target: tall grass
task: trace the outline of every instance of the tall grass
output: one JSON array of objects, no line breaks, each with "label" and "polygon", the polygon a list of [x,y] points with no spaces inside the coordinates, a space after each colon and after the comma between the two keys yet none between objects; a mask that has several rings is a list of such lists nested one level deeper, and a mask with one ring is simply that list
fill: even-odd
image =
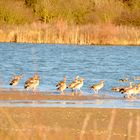
[{"label": "tall grass", "polygon": [[92,45],[97,44],[110,45],[140,45],[140,28],[136,27],[120,26],[115,26],[112,24],[106,24],[94,25],[90,24],[86,25],[70,25],[65,22],[60,20],[59,22],[54,23],[50,24],[46,24],[38,23],[39,24],[34,23],[30,25],[18,26],[12,26],[14,27],[8,26],[2,26],[0,29],[0,33],[1,39],[0,37],[0,42],[16,42],[35,43],[47,43],[68,44],[81,44]]},{"label": "tall grass", "polygon": [[0,0],[0,42],[16,42],[39,43],[48,43],[71,44],[83,44],[90,45],[94,44],[113,45],[140,45],[140,12],[139,14],[140,5],[139,0],[91,0],[69,0],[71,1],[65,0],[6,0],[8,1]]}]

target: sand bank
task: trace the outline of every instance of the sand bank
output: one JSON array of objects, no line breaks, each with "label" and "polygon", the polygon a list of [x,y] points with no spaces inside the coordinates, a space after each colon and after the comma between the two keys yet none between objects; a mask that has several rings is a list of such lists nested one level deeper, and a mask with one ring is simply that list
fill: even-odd
[{"label": "sand bank", "polygon": [[[63,95],[59,94],[61,93],[44,92],[36,92],[36,93],[24,91],[11,90],[9,89],[10,90],[4,89],[0,89],[0,100],[28,100],[26,99],[33,100],[85,100],[102,99],[124,99],[121,97],[117,97],[113,98],[115,97],[108,95],[101,94],[103,95],[97,95],[93,94],[87,95],[81,95],[79,94],[74,96],[73,93],[69,92],[68,92]],[[118,94],[117,92],[116,94]]]},{"label": "sand bank", "polygon": [[140,140],[140,109],[99,109],[95,108],[91,109],[85,108],[87,109],[77,108],[0,108],[0,139],[9,140],[15,140],[19,139],[26,140],[79,140]]},{"label": "sand bank", "polygon": [[[40,107],[35,108],[29,107],[0,107],[0,140],[15,140],[19,139],[26,140],[81,140],[140,140],[140,109],[124,109],[92,108],[55,108],[57,107],[52,108],[46,107],[48,108]],[[55,95],[53,93],[49,93],[42,92],[34,94],[23,91],[16,91],[0,89],[0,100],[13,100],[35,99],[33,100],[40,99],[54,99],[52,100],[59,99],[66,100],[81,99],[81,100],[98,98],[93,96],[89,96]]]}]

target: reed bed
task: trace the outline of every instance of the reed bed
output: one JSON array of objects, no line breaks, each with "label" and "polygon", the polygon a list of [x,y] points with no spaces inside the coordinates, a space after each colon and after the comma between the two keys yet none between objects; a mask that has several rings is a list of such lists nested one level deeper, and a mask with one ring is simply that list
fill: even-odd
[{"label": "reed bed", "polygon": [[124,26],[116,26],[112,24],[107,24],[95,25],[91,24],[85,25],[68,25],[67,23],[60,20],[59,22],[53,24],[34,23],[29,25],[17,26],[1,26],[0,31],[0,42],[8,42],[29,43],[41,43],[62,44],[70,44],[89,45],[140,45],[140,28],[138,27]]}]

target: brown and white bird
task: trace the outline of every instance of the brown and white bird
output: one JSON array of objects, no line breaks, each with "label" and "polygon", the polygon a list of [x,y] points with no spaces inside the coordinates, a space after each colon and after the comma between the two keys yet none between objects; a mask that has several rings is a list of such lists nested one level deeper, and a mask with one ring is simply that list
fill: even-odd
[{"label": "brown and white bird", "polygon": [[81,92],[79,93],[82,93],[81,89],[84,83],[84,78],[81,77],[79,80],[80,81],[76,81],[78,82],[73,86],[73,89],[77,90],[76,91],[76,95],[78,90]]},{"label": "brown and white bird", "polygon": [[58,87],[64,84],[65,82],[66,84],[66,75],[65,75],[63,80],[57,83],[56,86],[57,87]]},{"label": "brown and white bird", "polygon": [[129,82],[129,80],[128,75],[125,75],[125,77],[120,79],[119,78],[119,82]]},{"label": "brown and white bird", "polygon": [[94,84],[89,88],[95,91],[94,92],[98,94],[98,91],[102,88],[104,87],[104,81],[102,79],[98,84]]},{"label": "brown and white bird", "polygon": [[[132,98],[134,94],[138,94],[136,93],[137,91],[137,87],[135,83],[134,86],[130,88],[125,89],[122,93],[122,94],[127,95],[127,98]],[[125,95],[124,97],[126,97]]]},{"label": "brown and white bird", "polygon": [[29,89],[33,89],[31,90],[35,91],[37,87],[38,87],[40,82],[40,78],[38,74],[35,74],[35,75],[27,80],[24,85],[24,88],[28,90]]},{"label": "brown and white bird", "polygon": [[137,90],[137,94],[140,94],[140,83],[138,83],[137,87],[138,85]]},{"label": "brown and white bird", "polygon": [[64,76],[64,79],[62,81],[58,82],[56,86],[58,91],[62,92],[60,93],[63,94],[65,89],[66,89],[67,85],[66,84],[66,76]]},{"label": "brown and white bird", "polygon": [[73,81],[66,87],[72,90],[73,91],[74,90],[74,86],[79,82],[79,78],[78,80],[79,76],[76,76],[74,80],[75,81]]},{"label": "brown and white bird", "polygon": [[129,82],[129,86],[125,86],[113,87],[111,90],[114,92],[122,92],[126,89],[128,88],[132,88],[132,83],[134,82]]},{"label": "brown and white bird", "polygon": [[133,94],[135,96],[139,94],[140,94],[140,84],[135,85],[137,84],[134,85],[135,89],[135,90]]},{"label": "brown and white bird", "polygon": [[119,82],[129,82],[129,79],[127,78],[123,79],[119,79]]},{"label": "brown and white bird", "polygon": [[15,75],[11,80],[9,84],[9,85],[13,86],[17,86],[18,85],[20,81],[23,76],[23,74],[19,75]]},{"label": "brown and white bird", "polygon": [[129,82],[129,86],[120,87],[119,92],[123,93],[124,91],[133,87],[133,82]]}]

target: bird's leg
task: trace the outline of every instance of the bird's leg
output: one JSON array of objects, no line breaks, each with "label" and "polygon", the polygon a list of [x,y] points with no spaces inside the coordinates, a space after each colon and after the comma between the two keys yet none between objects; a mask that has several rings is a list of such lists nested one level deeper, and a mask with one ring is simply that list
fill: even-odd
[{"label": "bird's leg", "polygon": [[136,99],[136,96],[133,94],[131,94],[131,98],[134,99]]},{"label": "bird's leg", "polygon": [[97,93],[98,95],[98,91],[97,89]]},{"label": "bird's leg", "polygon": [[13,86],[13,90],[16,90],[16,86]]},{"label": "bird's leg", "polygon": [[12,86],[11,90],[13,91],[16,90],[16,86]]},{"label": "bird's leg", "polygon": [[74,90],[72,88],[72,94],[74,97],[75,93]]},{"label": "bird's leg", "polygon": [[128,93],[127,98],[130,99],[130,95]]},{"label": "bird's leg", "polygon": [[79,89],[80,93],[79,95],[81,96],[83,93],[81,89]]},{"label": "bird's leg", "polygon": [[75,94],[77,95],[77,88]]},{"label": "bird's leg", "polygon": [[33,94],[35,94],[35,89],[33,87]]},{"label": "bird's leg", "polygon": [[98,97],[99,95],[98,94],[98,90],[95,90],[95,92],[94,96]]},{"label": "bird's leg", "polygon": [[34,86],[33,90],[33,94],[36,94],[36,88]]},{"label": "bird's leg", "polygon": [[30,93],[31,93],[31,89],[27,89],[27,92]]},{"label": "bird's leg", "polygon": [[61,91],[61,95],[64,95],[64,93],[65,92]]}]

